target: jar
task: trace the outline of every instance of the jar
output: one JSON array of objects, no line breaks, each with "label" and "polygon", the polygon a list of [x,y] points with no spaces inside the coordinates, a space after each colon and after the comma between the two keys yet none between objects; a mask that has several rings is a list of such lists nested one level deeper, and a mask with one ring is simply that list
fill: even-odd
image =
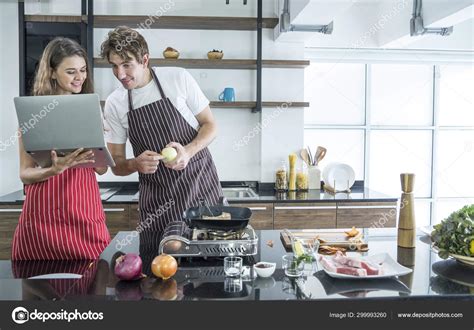
[{"label": "jar", "polygon": [[305,163],[303,161],[299,167],[297,172],[296,175],[296,189],[299,191],[307,191],[308,189],[308,169]]},{"label": "jar", "polygon": [[308,173],[308,188],[311,189],[321,189],[321,171],[317,165],[312,165],[314,166],[309,166]]},{"label": "jar", "polygon": [[283,161],[280,166],[276,172],[275,177],[275,190],[279,192],[285,192],[288,190],[287,171],[286,165],[284,161]]}]

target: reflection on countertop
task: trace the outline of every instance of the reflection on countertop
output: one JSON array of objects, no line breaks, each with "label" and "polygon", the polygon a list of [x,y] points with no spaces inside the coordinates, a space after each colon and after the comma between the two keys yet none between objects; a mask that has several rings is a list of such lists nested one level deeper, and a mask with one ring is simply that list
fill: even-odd
[{"label": "reflection on countertop", "polygon": [[[286,252],[280,241],[280,232],[276,230],[257,231],[259,238],[259,252],[255,257],[245,257],[244,264],[249,271],[239,278],[227,278],[223,271],[223,258],[179,258],[179,269],[174,277],[166,281],[155,278],[150,271],[150,263],[157,252],[140,241],[140,236],[131,232],[120,232],[103,252],[99,260],[74,262],[68,261],[31,261],[13,262],[6,260],[0,261],[0,299],[6,300],[57,299],[73,300],[79,299],[136,300],[145,299],[174,300],[292,300],[315,299],[319,300],[336,299],[348,300],[373,299],[408,299],[412,298],[425,299],[465,299],[474,301],[474,284],[469,279],[474,277],[474,269],[462,267],[451,260],[442,260],[431,250],[430,245],[417,238],[416,249],[412,249],[414,259],[413,272],[406,276],[374,280],[347,280],[333,279],[319,269],[316,264],[308,264],[303,277],[296,280],[286,277],[281,266],[281,258]],[[124,282],[117,279],[113,272],[115,261],[122,253],[139,253],[144,261],[142,271],[149,276],[139,281]],[[370,237],[369,242],[369,250],[366,255],[376,254],[384,251],[403,264],[397,245],[396,237]],[[254,277],[250,269],[251,264],[262,260],[277,263],[277,269],[271,278]],[[49,273],[81,274],[82,278],[50,279],[34,280],[30,277]],[[268,241],[273,241],[273,247],[269,247]]]}]

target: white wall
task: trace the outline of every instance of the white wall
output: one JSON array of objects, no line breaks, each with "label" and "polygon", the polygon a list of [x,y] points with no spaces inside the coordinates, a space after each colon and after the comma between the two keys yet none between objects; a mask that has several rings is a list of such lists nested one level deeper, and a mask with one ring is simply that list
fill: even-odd
[{"label": "white wall", "polygon": [[0,56],[0,141],[0,180],[0,196],[22,188],[18,173],[19,173],[18,146],[15,135],[18,125],[13,100],[14,97],[19,95],[19,63],[18,58],[19,54],[18,47],[18,4],[16,0],[8,0],[0,2],[0,43],[1,47]]},{"label": "white wall", "polygon": [[[264,114],[278,113],[262,127],[262,114],[252,113],[250,109],[212,109],[219,126],[219,136],[210,146],[221,180],[249,180],[272,181],[275,169],[281,159],[302,147],[303,141],[303,108],[287,110],[281,113],[275,108],[265,108]],[[168,45],[179,50],[182,58],[206,58],[206,52],[213,48],[224,50],[226,59],[234,58],[239,59],[256,58],[256,31],[184,30],[152,30],[143,28],[139,30],[147,39],[152,57],[161,57],[162,52]],[[108,14],[153,15],[162,11],[165,15],[222,16],[256,17],[256,0],[249,0],[245,7],[240,0],[231,0],[228,6],[224,0],[159,1],[143,0],[137,2],[104,0],[95,2],[95,14]],[[191,69],[190,72],[210,100],[216,100],[220,92],[226,87],[235,87],[237,101],[250,101],[256,99],[256,70],[223,70]],[[304,69],[263,69],[263,101],[304,101]],[[273,30],[263,30],[263,58],[268,59],[304,59],[304,43],[286,44],[273,42]],[[66,2],[57,0],[51,0],[40,5],[30,3],[27,7],[27,13],[61,13],[76,14],[80,12],[79,1]],[[95,88],[103,100],[119,85],[110,69],[94,69]],[[100,46],[109,29],[94,29],[94,56],[98,57]],[[126,177],[116,177],[110,171],[105,175],[97,178],[102,181],[137,181],[137,174]],[[264,17],[274,16],[274,0],[265,0],[263,10]],[[132,157],[132,150],[129,144],[127,150],[129,157]],[[240,141],[246,142],[240,148],[235,145]]]}]

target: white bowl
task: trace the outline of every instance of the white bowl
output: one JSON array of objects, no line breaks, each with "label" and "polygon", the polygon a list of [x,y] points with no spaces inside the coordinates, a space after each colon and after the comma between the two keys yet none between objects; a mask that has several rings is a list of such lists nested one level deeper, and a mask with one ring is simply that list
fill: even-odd
[{"label": "white bowl", "polygon": [[[274,273],[276,267],[276,263],[264,262],[258,262],[253,266],[255,271],[258,275],[259,276],[264,278],[269,277]],[[259,265],[262,264],[268,265],[271,267],[261,268],[257,267],[257,265]]]}]

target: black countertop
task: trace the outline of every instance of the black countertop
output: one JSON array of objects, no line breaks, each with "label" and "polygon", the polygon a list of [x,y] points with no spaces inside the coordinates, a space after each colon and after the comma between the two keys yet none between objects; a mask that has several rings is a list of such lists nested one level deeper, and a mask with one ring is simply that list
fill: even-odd
[{"label": "black countertop", "polygon": [[[276,193],[272,190],[265,188],[257,191],[259,197],[242,199],[236,198],[228,199],[230,203],[264,203],[287,202],[291,203],[320,202],[359,202],[364,201],[387,202],[392,202],[397,201],[398,197],[388,196],[361,186],[354,186],[351,193],[340,193],[332,194],[322,190],[310,190],[306,192],[298,192]],[[110,183],[100,183],[100,187],[104,203],[138,203],[138,199],[135,196],[138,191],[138,183]],[[23,190],[20,190],[0,197],[0,205],[5,204],[21,205],[24,200]]]},{"label": "black countertop", "polygon": [[[140,244],[140,236],[135,232],[120,232],[103,252],[99,261],[62,261],[22,262],[0,261],[0,300],[61,299],[72,300],[83,299],[129,300],[152,299],[203,300],[207,299],[240,300],[291,300],[314,299],[319,300],[336,299],[343,300],[433,298],[474,300],[474,269],[463,266],[452,260],[441,260],[430,248],[427,237],[417,237],[416,249],[397,249],[396,237],[379,237],[369,238],[369,255],[386,252],[397,261],[414,259],[413,273],[397,278],[374,280],[348,280],[334,279],[317,269],[316,264],[306,266],[305,276],[296,281],[285,276],[281,266],[281,258],[285,251],[279,236],[279,231],[258,231],[259,241],[259,252],[254,258],[245,258],[245,264],[249,265],[260,260],[278,263],[276,271],[271,278],[253,278],[249,276],[238,279],[227,279],[223,272],[223,261],[219,258],[202,259],[196,258],[192,260],[181,258],[177,274],[171,279],[167,281],[158,280],[152,275],[140,281],[130,282],[118,281],[112,271],[114,261],[121,253],[138,252],[144,248]],[[60,275],[53,275],[51,279],[28,279],[28,277],[51,273],[75,273],[83,276],[79,279],[70,278],[60,279]],[[143,272],[150,275],[150,262],[156,253],[141,254],[144,261]],[[269,240],[273,241],[273,247],[266,245]]]}]

